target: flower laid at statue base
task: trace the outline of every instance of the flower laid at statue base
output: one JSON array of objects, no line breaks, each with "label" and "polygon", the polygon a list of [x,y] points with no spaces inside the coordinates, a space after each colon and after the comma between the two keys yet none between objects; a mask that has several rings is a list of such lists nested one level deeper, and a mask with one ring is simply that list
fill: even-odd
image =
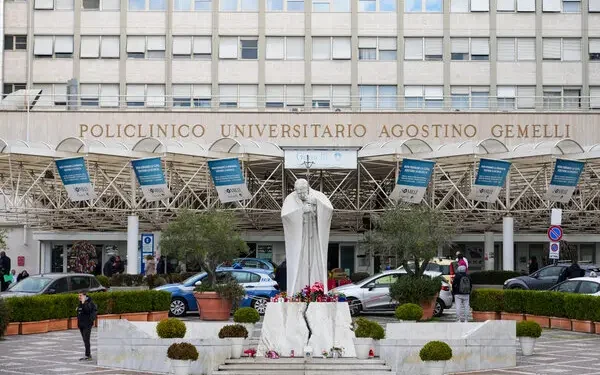
[{"label": "flower laid at statue base", "polygon": [[277,359],[279,358],[279,354],[276,351],[272,350],[270,351],[268,351],[265,356],[267,358],[273,359]]},{"label": "flower laid at statue base", "polygon": [[248,349],[244,351],[244,353],[246,356],[254,358],[256,355],[256,350],[254,349]]},{"label": "flower laid at statue base", "polygon": [[90,243],[86,241],[79,241],[74,243],[71,249],[72,256],[69,256],[68,263],[71,272],[80,273],[93,273],[97,265],[97,257],[96,250],[95,246]]},{"label": "flower laid at statue base", "polygon": [[271,298],[271,302],[301,302],[305,303],[316,302],[345,302],[346,298],[344,294],[330,292],[326,294],[324,291],[324,285],[320,282],[316,282],[311,286],[307,285],[299,292],[290,297],[284,292],[281,293]]}]

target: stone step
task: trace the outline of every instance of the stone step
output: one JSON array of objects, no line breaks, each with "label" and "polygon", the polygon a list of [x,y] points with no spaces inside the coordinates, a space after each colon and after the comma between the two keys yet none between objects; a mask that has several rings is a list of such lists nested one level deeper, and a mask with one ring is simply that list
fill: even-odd
[{"label": "stone step", "polygon": [[245,364],[250,365],[255,364],[264,366],[266,364],[302,364],[306,363],[315,364],[330,364],[334,361],[334,364],[353,365],[385,365],[385,361],[378,359],[367,359],[363,360],[354,358],[339,358],[335,359],[313,358],[309,361],[307,361],[303,358],[300,357],[296,358],[288,358],[288,357],[276,359],[272,359],[261,357],[257,357],[251,359],[247,358],[233,359],[227,359],[224,364]]},{"label": "stone step", "polygon": [[258,371],[260,370],[279,371],[292,370],[305,371],[316,370],[340,372],[345,372],[358,370],[363,371],[368,371],[368,373],[375,371],[392,371],[389,366],[375,364],[371,365],[350,365],[320,364],[313,364],[309,363],[305,364],[278,364],[274,363],[269,365],[261,364],[256,364],[252,365],[246,364],[240,364],[220,365],[218,370],[229,371],[237,371],[246,370],[250,371],[254,370]]},{"label": "stone step", "polygon": [[[241,370],[228,370],[224,371],[220,370],[214,373],[217,375],[331,375],[332,371],[330,370],[287,370],[263,368],[264,369],[248,370],[247,369]],[[351,371],[345,370],[339,374],[348,375],[392,375],[391,370],[373,371],[373,370],[366,372],[359,369],[355,369]],[[336,371],[332,372],[335,374],[338,372]]]}]

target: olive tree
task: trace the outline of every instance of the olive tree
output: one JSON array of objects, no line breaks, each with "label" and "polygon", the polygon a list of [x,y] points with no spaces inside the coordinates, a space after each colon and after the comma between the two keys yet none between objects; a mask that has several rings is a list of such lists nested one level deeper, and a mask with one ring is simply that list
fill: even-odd
[{"label": "olive tree", "polygon": [[216,268],[222,263],[238,256],[241,251],[246,251],[247,247],[238,230],[237,223],[233,214],[223,211],[212,210],[203,212],[182,211],[174,220],[170,222],[162,233],[160,243],[162,254],[179,259],[189,259],[197,262],[208,275],[208,285],[215,285],[216,279]]}]

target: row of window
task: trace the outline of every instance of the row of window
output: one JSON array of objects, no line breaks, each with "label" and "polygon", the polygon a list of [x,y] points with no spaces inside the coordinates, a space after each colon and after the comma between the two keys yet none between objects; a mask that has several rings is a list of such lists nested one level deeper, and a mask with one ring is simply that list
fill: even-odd
[{"label": "row of window", "polygon": [[[448,106],[453,110],[472,109],[488,109],[492,105],[488,86],[451,86],[451,96],[444,101],[443,86],[404,86],[404,109],[442,109]],[[203,84],[172,84],[171,104],[167,103],[164,85],[152,84],[126,84],[126,94],[123,104],[129,107],[166,107],[164,106],[211,108],[211,85]],[[497,86],[496,105],[499,110],[532,109],[541,104],[546,110],[563,109],[577,109],[582,107],[581,87],[543,87],[543,98],[535,98],[535,86]],[[358,85],[360,109],[398,109],[397,85]],[[220,108],[258,108],[258,85],[219,85],[218,104]],[[303,107],[305,103],[304,85],[265,85],[264,105],[268,108],[284,108]],[[120,103],[119,94],[119,84],[81,84],[79,90],[80,104],[85,107],[118,107]],[[313,85],[311,101],[313,108],[343,108],[352,106],[351,85]],[[65,84],[35,84],[34,88],[43,90],[42,95],[38,102],[39,107],[67,105],[67,88]],[[591,87],[590,92],[590,107],[596,109],[600,108],[600,87]],[[25,88],[26,84],[3,84],[4,95]]]},{"label": "row of window", "polygon": [[[582,0],[541,0],[543,12],[580,13],[582,8]],[[450,0],[450,12],[456,13],[475,12],[490,12],[490,0]],[[404,0],[404,11],[410,13],[416,12],[439,13],[443,12],[443,0]],[[350,12],[351,8],[350,0],[312,0],[312,12]],[[536,4],[535,0],[497,0],[497,12],[535,12]],[[358,0],[358,11],[363,12],[397,12],[396,0]],[[259,0],[221,0],[219,10],[229,12],[236,11],[255,12],[259,11]],[[267,11],[305,12],[304,0],[265,0]],[[167,10],[167,0],[128,0],[128,11],[163,11]],[[175,11],[212,11],[212,0],[173,0],[173,7]],[[116,11],[120,10],[120,0],[82,0],[82,10],[95,10]],[[74,6],[74,0],[35,0],[35,10],[72,10]],[[600,12],[600,0],[589,0],[589,12]]]},{"label": "row of window", "polygon": [[[312,60],[349,60],[352,56],[351,37],[312,37]],[[369,60],[392,61],[397,59],[397,37],[359,37],[358,46],[358,60]],[[266,37],[266,47],[265,58],[269,60],[305,60],[305,37]],[[418,38],[408,37],[404,39],[404,60],[443,61],[443,39],[435,37]],[[536,61],[535,38],[497,38],[497,61]],[[212,54],[212,38],[208,36],[174,36],[172,40],[172,53],[174,58],[191,58],[209,60]],[[451,61],[487,61],[490,57],[489,38],[451,38]],[[543,38],[543,48],[542,55],[544,60],[573,61],[582,61],[582,40],[578,38]],[[165,59],[166,45],[166,36],[127,36],[127,58],[152,59]],[[227,37],[219,37],[219,59],[232,59],[257,60],[259,55],[257,37]],[[120,58],[120,36],[81,36],[80,58]],[[73,58],[73,36],[45,36],[35,36],[34,45],[34,56],[41,58]],[[5,39],[5,50],[26,49],[26,37],[7,35]],[[600,39],[589,39],[589,60],[600,61]]]}]

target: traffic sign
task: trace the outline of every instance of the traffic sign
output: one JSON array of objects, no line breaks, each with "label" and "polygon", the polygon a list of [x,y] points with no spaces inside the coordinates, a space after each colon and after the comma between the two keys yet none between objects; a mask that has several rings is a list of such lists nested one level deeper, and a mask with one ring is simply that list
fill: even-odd
[{"label": "traffic sign", "polygon": [[555,242],[557,242],[561,240],[563,236],[563,228],[557,225],[552,225],[548,230],[547,234],[550,241]]},{"label": "traffic sign", "polygon": [[549,259],[559,259],[560,245],[558,242],[550,242],[549,250]]}]

